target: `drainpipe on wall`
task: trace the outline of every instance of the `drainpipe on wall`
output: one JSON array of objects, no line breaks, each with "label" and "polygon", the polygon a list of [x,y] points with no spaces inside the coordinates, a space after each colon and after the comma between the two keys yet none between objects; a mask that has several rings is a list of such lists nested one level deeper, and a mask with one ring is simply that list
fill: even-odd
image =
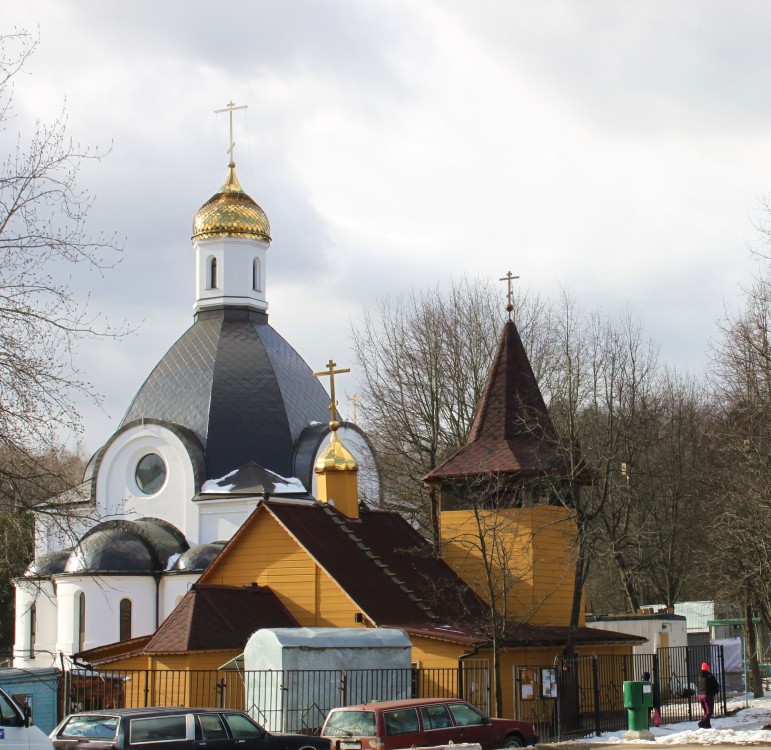
[{"label": "drainpipe on wall", "polygon": [[161,578],[160,574],[153,577],[156,585],[155,600],[155,630],[157,631],[159,624],[160,590],[159,590]]}]

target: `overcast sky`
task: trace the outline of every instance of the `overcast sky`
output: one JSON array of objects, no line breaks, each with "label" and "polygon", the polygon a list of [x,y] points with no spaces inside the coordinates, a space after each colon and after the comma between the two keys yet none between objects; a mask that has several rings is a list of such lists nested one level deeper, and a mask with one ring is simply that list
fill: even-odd
[{"label": "overcast sky", "polygon": [[[126,238],[122,262],[102,278],[90,273],[72,283],[91,296],[91,309],[139,327],[138,335],[82,348],[79,363],[104,399],[104,412],[86,408],[86,450],[94,451],[115,429],[134,394],[159,358],[191,323],[194,288],[191,224],[196,211],[222,184],[227,170],[227,117],[212,113],[230,101],[250,107],[234,116],[237,169],[242,185],[270,217],[273,242],[268,255],[267,286],[271,323],[316,370],[331,356],[342,366],[350,366],[349,321],[379,297],[471,275],[497,279],[511,269],[529,289],[551,296],[563,285],[584,307],[632,307],[661,346],[664,361],[699,373],[723,305],[735,305],[754,268],[746,245],[756,241],[761,201],[771,190],[771,5],[765,2],[540,0],[536,2],[397,0],[252,0],[219,4],[195,1],[13,0],[0,7],[3,33],[17,27],[40,33],[40,48],[15,83],[15,116],[7,130],[28,132],[36,119],[53,120],[66,100],[70,134],[82,144],[113,148],[107,159],[82,171],[81,183],[98,197],[89,225]],[[339,381],[349,396],[355,386]]]}]

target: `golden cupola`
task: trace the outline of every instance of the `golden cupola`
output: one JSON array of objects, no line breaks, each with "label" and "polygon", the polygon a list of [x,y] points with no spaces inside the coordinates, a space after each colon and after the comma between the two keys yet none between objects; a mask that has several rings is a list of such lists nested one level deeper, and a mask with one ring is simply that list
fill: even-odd
[{"label": "golden cupola", "polygon": [[330,422],[330,428],[332,431],[330,442],[325,450],[319,456],[315,464],[315,472],[318,474],[325,474],[331,472],[358,472],[358,464],[355,458],[339,439],[337,432],[339,425],[337,422]]},{"label": "golden cupola", "polygon": [[337,431],[340,425],[334,418],[329,424],[332,433],[330,441],[325,450],[320,453],[315,464],[315,471],[317,479],[317,496],[320,501],[330,503],[345,516],[349,518],[358,518],[359,514],[358,489],[358,464],[355,458],[340,440]]},{"label": "golden cupola", "polygon": [[235,164],[230,162],[226,181],[218,193],[211,197],[196,213],[193,224],[193,239],[206,239],[218,237],[248,237],[270,242],[270,227],[268,219],[262,208],[242,189],[235,172]]}]

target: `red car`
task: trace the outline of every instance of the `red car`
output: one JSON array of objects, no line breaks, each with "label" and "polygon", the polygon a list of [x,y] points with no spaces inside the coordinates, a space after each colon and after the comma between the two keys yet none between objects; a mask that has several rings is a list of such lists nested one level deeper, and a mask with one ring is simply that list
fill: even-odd
[{"label": "red car", "polygon": [[491,719],[466,701],[454,699],[410,699],[357,705],[332,709],[326,719],[320,734],[331,741],[333,750],[396,750],[400,748],[421,747],[465,743],[479,743],[484,750],[495,750],[506,747],[523,747],[536,744],[537,740],[534,724],[508,719]]}]

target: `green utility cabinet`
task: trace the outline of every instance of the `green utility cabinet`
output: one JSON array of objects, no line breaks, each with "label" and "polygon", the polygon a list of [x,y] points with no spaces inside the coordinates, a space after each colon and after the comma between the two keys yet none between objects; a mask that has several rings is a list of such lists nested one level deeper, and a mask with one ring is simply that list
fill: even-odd
[{"label": "green utility cabinet", "polygon": [[644,731],[649,730],[649,713],[653,706],[653,687],[650,681],[624,681],[623,686],[624,706],[628,711],[628,731]]}]

